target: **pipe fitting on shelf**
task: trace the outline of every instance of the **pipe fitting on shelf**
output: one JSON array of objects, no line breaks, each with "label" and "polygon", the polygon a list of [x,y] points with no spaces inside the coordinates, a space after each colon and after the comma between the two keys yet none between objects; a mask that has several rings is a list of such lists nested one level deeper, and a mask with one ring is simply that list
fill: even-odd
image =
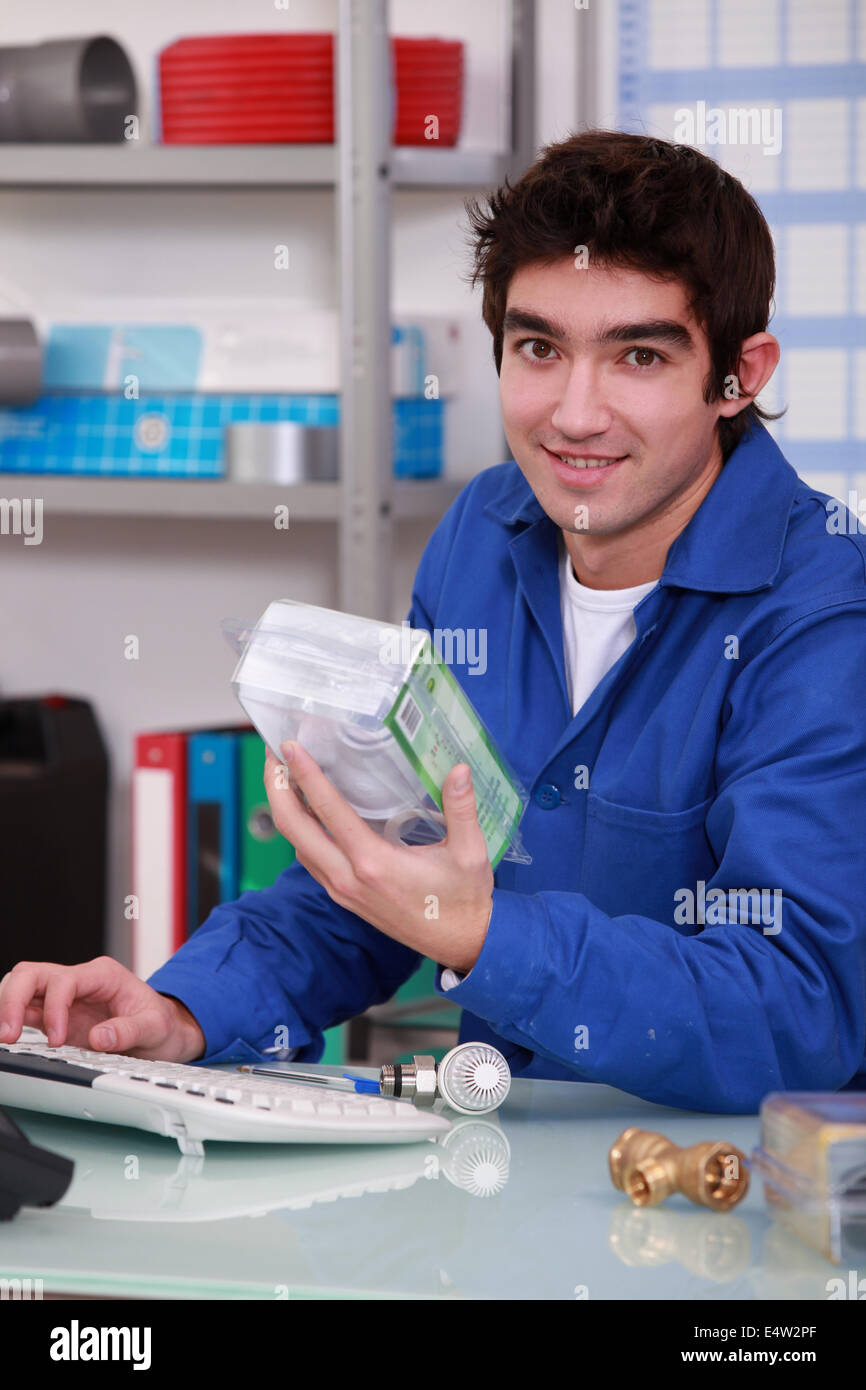
[{"label": "pipe fitting on shelf", "polygon": [[673,1193],[682,1192],[692,1203],[720,1211],[728,1211],[745,1197],[749,1184],[748,1162],[743,1152],[725,1141],[707,1141],[681,1148],[661,1134],[632,1127],[623,1131],[609,1151],[609,1166],[611,1178],[617,1190],[625,1191],[636,1206],[657,1206]]}]

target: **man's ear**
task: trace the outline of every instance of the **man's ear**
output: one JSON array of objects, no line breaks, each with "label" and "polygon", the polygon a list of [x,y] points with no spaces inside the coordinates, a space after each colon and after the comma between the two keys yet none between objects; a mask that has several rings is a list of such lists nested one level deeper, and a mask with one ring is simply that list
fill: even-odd
[{"label": "man's ear", "polygon": [[778,363],[781,351],[779,342],[772,334],[761,332],[743,340],[737,374],[726,378],[725,388],[719,404],[719,415],[728,418],[733,417],[746,407],[758,395],[772,375]]}]

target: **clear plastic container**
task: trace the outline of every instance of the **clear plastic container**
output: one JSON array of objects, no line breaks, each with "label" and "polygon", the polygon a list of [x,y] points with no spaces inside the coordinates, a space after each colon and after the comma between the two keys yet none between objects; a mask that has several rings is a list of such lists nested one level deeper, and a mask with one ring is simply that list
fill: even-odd
[{"label": "clear plastic container", "polygon": [[531,864],[517,829],[528,800],[459,683],[435,652],[430,633],[289,600],[272,602],[257,624],[227,618],[220,625],[239,658],[231,681],[240,704],[276,757],[283,761],[280,745],[289,739],[301,743],[354,810],[391,843],[430,844],[446,837],[441,791],[447,772],[460,761],[471,768],[478,816],[494,869],[502,858]]},{"label": "clear plastic container", "polygon": [[761,1104],[761,1144],[752,1153],[753,1166],[763,1179],[765,1200],[775,1216],[809,1246],[837,1264],[859,1265],[866,1262],[866,1093],[789,1093],[770,1093]]}]

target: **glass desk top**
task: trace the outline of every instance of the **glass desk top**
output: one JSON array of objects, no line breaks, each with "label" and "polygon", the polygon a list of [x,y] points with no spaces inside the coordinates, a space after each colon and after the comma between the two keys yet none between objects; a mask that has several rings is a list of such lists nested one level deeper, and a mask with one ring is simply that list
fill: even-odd
[{"label": "glass desk top", "polygon": [[[325,1298],[716,1300],[827,1299],[827,1279],[847,1275],[770,1218],[757,1174],[744,1200],[728,1214],[708,1212],[676,1194],[656,1209],[637,1208],[611,1184],[606,1160],[611,1143],[630,1125],[659,1131],[680,1145],[723,1138],[750,1155],[759,1138],[759,1117],[705,1115],[657,1106],[605,1085],[516,1079],[501,1110],[475,1120],[447,1111],[455,1126],[443,1142],[386,1146],[207,1144],[204,1158],[183,1157],[173,1140],[131,1129],[6,1108],[32,1142],[74,1159],[76,1172],[64,1198],[52,1208],[22,1208],[15,1220],[0,1225],[0,1277],[42,1279],[45,1294],[154,1298],[272,1299]],[[340,1075],[340,1067],[320,1067],[324,1074]],[[376,1077],[372,1068],[354,1068],[355,1073]]]}]

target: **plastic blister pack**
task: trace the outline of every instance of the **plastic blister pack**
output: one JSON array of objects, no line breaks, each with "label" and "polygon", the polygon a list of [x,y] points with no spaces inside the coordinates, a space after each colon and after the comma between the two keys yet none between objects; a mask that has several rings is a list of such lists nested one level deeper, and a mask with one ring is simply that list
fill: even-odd
[{"label": "plastic blister pack", "polygon": [[237,699],[269,748],[284,763],[280,745],[291,739],[306,749],[357,814],[392,843],[431,844],[446,837],[441,791],[450,768],[464,761],[471,769],[478,817],[494,870],[502,858],[531,863],[517,829],[528,800],[461,686],[435,649],[430,633],[290,600],[273,601],[256,624],[226,618],[220,625],[239,658],[231,680]]},{"label": "plastic blister pack", "polygon": [[752,1153],[753,1165],[763,1179],[765,1199],[772,1213],[799,1238],[835,1263],[861,1264],[866,1254],[866,1093],[798,1093],[790,1092],[769,1094],[761,1104],[761,1143]]}]

